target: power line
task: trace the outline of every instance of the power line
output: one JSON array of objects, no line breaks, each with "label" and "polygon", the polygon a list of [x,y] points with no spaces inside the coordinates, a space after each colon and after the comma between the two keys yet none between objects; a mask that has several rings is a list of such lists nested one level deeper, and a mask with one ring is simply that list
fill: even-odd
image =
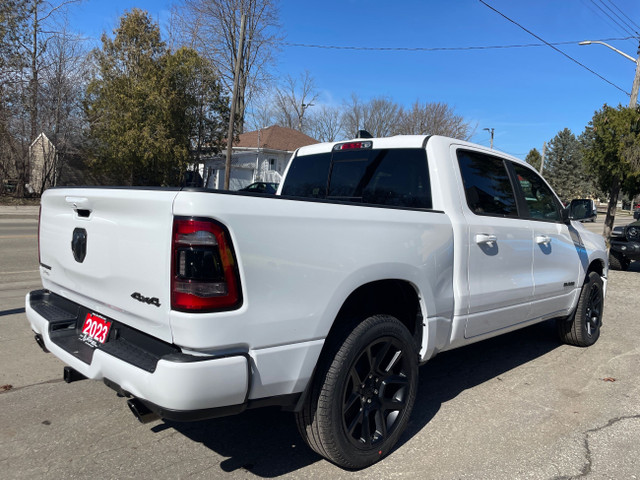
[{"label": "power line", "polygon": [[[584,39],[569,41],[522,44],[478,46],[450,47],[376,47],[326,45],[285,42],[281,42],[280,45],[288,47],[314,48],[321,49],[348,50],[367,51],[423,51],[427,52],[434,51],[459,51],[478,50],[501,49],[539,47],[558,45],[575,45]],[[633,36],[621,37],[599,39],[599,41],[619,41],[637,38]]]},{"label": "power line", "polygon": [[[602,15],[594,6],[591,2],[591,0],[581,0],[582,5],[590,10],[593,14],[601,19],[604,23],[608,25],[615,30],[620,30],[617,26]],[[635,44],[635,37],[632,39],[628,39],[629,43]]]},{"label": "power line", "polygon": [[[625,33],[633,35],[634,34],[633,29],[629,30],[629,29],[622,25],[608,13],[599,5],[594,1],[596,0],[591,0],[591,3],[602,12],[617,26]],[[611,9],[608,7],[600,0],[600,3],[607,8]]]},{"label": "power line", "polygon": [[518,23],[488,4],[483,0],[478,0],[484,5],[515,25],[553,49],[565,57],[588,71],[622,92],[630,96],[630,93],[612,82],[564,52],[552,44],[548,42]]},{"label": "power line", "polygon": [[[626,32],[627,31],[634,33],[638,36],[638,32],[637,29],[632,26],[619,15],[609,6],[604,3],[604,0],[599,0],[601,4],[623,23],[627,28]],[[615,7],[615,5],[609,1],[610,4]]]},{"label": "power line", "polygon": [[[631,22],[635,28],[640,30],[640,26],[634,22],[631,18],[626,15],[623,10],[622,10],[615,4],[614,4],[612,0],[607,0],[612,6],[622,14],[625,18]],[[636,29],[635,33],[637,34],[638,32]],[[634,29],[633,26],[632,29]]]}]

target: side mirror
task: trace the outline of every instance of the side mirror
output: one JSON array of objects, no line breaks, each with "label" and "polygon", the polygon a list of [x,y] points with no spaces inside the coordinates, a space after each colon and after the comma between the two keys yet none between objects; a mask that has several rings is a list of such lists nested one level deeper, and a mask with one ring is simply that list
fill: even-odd
[{"label": "side mirror", "polygon": [[564,210],[568,210],[569,219],[579,221],[586,221],[595,220],[597,216],[597,212],[594,201],[590,199],[573,199],[570,203],[569,207]]}]

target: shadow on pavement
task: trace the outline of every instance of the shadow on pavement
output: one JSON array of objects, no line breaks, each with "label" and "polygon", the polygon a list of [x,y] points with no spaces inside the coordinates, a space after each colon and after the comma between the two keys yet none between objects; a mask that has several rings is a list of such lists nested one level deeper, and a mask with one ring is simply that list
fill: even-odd
[{"label": "shadow on pavement", "polygon": [[442,404],[454,398],[466,390],[472,388],[542,356],[561,346],[556,333],[554,321],[548,321],[507,334],[454,350],[442,353],[422,367],[420,371],[420,381],[416,405],[407,430],[400,440],[398,448],[418,432],[423,429],[438,412]]},{"label": "shadow on pavement", "polygon": [[[454,398],[467,389],[472,388],[543,355],[561,346],[556,337],[554,323],[546,322],[531,327],[465,347],[441,354],[420,369],[420,381],[415,407],[408,427],[396,448],[400,447],[426,426],[437,413],[443,403]],[[220,463],[220,469],[226,473],[242,469],[258,476],[269,478],[291,473],[322,459],[310,450],[298,434],[293,414],[273,408],[266,408],[247,411],[236,416],[191,423],[166,422],[155,427],[155,431],[171,428],[227,458]]]}]

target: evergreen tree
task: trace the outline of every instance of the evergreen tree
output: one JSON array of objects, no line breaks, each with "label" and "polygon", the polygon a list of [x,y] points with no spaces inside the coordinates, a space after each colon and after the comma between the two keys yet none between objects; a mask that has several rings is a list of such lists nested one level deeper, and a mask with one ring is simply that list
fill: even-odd
[{"label": "evergreen tree", "polygon": [[525,159],[526,162],[537,170],[540,171],[541,166],[542,162],[542,157],[538,150],[534,148],[530,150]]},{"label": "evergreen tree", "polygon": [[613,225],[616,207],[620,192],[623,191],[631,196],[640,193],[640,110],[636,108],[627,108],[619,105],[616,109],[605,104],[601,110],[596,111],[583,136],[585,146],[584,155],[587,166],[598,182],[600,187],[609,194],[609,204],[605,221],[604,234],[605,238],[609,239]]},{"label": "evergreen tree", "polygon": [[582,144],[569,129],[565,128],[556,135],[549,143],[547,154],[545,161],[544,176],[565,203],[575,198],[583,198],[593,196],[596,192],[593,182],[583,162],[583,155]]},{"label": "evergreen tree", "polygon": [[98,70],[88,87],[86,111],[90,124],[90,137],[93,143],[92,163],[97,170],[106,174],[117,184],[132,185],[175,185],[179,183],[194,153],[201,151],[203,146],[215,150],[222,140],[228,124],[228,113],[213,69],[195,51],[184,48],[174,53],[169,52],[161,39],[158,25],[152,22],[147,12],[135,9],[121,17],[113,39],[103,34],[102,49],[94,52]]}]

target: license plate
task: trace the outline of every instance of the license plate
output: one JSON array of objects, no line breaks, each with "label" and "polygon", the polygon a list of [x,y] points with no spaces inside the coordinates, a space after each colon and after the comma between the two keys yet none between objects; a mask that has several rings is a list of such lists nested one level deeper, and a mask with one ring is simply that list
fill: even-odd
[{"label": "license plate", "polygon": [[95,347],[99,343],[103,343],[107,340],[109,331],[111,326],[111,322],[96,314],[92,313],[87,313],[80,336],[80,339],[84,342]]}]

